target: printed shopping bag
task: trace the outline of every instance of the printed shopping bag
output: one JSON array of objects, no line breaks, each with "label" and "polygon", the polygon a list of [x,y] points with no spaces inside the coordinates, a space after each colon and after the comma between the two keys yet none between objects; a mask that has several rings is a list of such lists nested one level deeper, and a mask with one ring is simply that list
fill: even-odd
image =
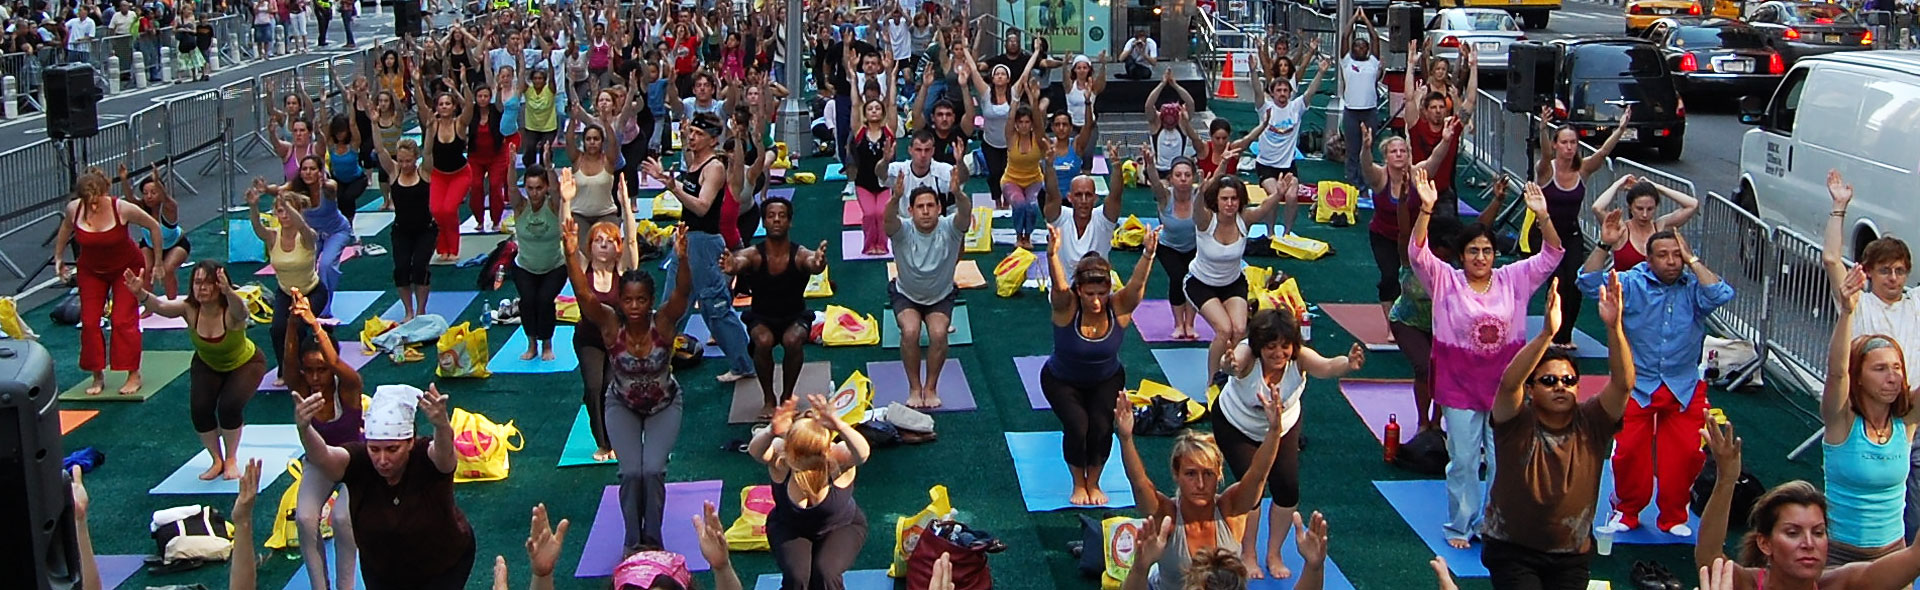
[{"label": "printed shopping bag", "polygon": [[1118,590],[1128,575],[1133,564],[1137,542],[1145,523],[1143,519],[1121,516],[1116,516],[1101,521],[1103,543],[1102,544],[1104,567],[1101,583],[1102,590]]},{"label": "printed shopping bag", "polygon": [[823,338],[825,346],[860,346],[875,345],[880,342],[880,330],[877,321],[870,315],[863,315],[841,306],[829,305],[826,311],[827,321],[824,331]]},{"label": "printed shopping bag", "polygon": [[920,511],[912,515],[899,517],[896,521],[892,563],[888,571],[889,576],[897,578],[904,577],[907,572],[907,562],[920,538],[922,531],[934,521],[953,518],[953,510],[947,488],[943,485],[936,485],[929,489],[930,503]]},{"label": "printed shopping bag", "polygon": [[996,295],[1003,297],[1010,297],[1019,290],[1027,277],[1027,271],[1037,258],[1033,252],[1021,248],[1017,248],[999,262],[994,269],[996,284]]},{"label": "printed shopping bag", "polygon": [[861,372],[856,370],[836,390],[830,399],[834,413],[843,423],[856,424],[864,421],[864,415],[872,406],[874,395],[870,379]]},{"label": "printed shopping bag", "polygon": [[743,488],[741,492],[741,514],[723,534],[729,549],[733,551],[767,551],[771,548],[766,535],[766,520],[774,506],[771,485],[758,485]]},{"label": "printed shopping bag", "polygon": [[1114,249],[1137,251],[1143,247],[1148,228],[1136,215],[1129,215],[1116,229],[1111,242]]},{"label": "printed shopping bag", "polygon": [[803,294],[804,298],[819,298],[832,297],[834,293],[833,283],[830,277],[831,266],[823,269],[821,273],[811,276]]},{"label": "printed shopping bag", "polygon": [[[1321,181],[1317,187],[1318,199],[1314,209],[1314,220],[1319,223],[1328,223],[1338,227],[1354,225],[1357,215],[1358,191],[1351,185],[1336,181]],[[1299,194],[1292,197],[1297,199]]]},{"label": "printed shopping bag", "polygon": [[490,359],[490,350],[486,328],[472,329],[467,321],[449,329],[438,341],[438,363],[436,374],[440,377],[459,377],[488,378],[491,374],[487,366]]},{"label": "printed shopping bag", "polygon": [[993,209],[989,207],[975,207],[972,212],[973,218],[972,223],[964,239],[963,251],[967,253],[982,253],[991,251],[992,245],[992,217]]},{"label": "printed shopping bag", "polygon": [[455,407],[449,420],[454,432],[454,444],[457,457],[455,483],[502,480],[508,477],[510,472],[509,452],[519,450],[525,445],[520,432],[511,421],[504,425],[493,422],[483,415]]},{"label": "printed shopping bag", "polygon": [[[270,538],[263,544],[266,548],[280,550],[299,546],[299,537],[296,510],[303,468],[302,459],[296,458],[288,461],[287,471],[294,481],[283,493],[273,517],[274,521]],[[330,493],[327,502],[323,504],[319,519],[319,534],[322,539],[331,538],[333,534],[331,513],[338,493]]]}]

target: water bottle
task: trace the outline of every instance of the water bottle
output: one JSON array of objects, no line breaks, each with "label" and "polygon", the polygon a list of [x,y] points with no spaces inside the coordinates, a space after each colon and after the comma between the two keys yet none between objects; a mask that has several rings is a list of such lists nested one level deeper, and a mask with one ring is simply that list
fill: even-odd
[{"label": "water bottle", "polygon": [[490,328],[494,322],[493,308],[491,303],[483,303],[482,313],[481,321],[483,328]]},{"label": "water bottle", "polygon": [[1719,380],[1721,375],[1721,369],[1720,364],[1717,358],[1717,351],[1710,350],[1708,353],[1704,375],[1705,380],[1711,383]]},{"label": "water bottle", "polygon": [[1388,463],[1394,463],[1401,440],[1401,433],[1396,414],[1390,414],[1388,423],[1384,427],[1383,441],[1385,449],[1384,460]]}]

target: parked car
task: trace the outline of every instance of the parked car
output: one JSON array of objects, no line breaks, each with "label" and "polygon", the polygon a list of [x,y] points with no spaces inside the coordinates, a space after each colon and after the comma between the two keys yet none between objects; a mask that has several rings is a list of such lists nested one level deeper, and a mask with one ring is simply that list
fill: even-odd
[{"label": "parked car", "polygon": [[1677,160],[1683,152],[1686,110],[1671,73],[1656,46],[1647,40],[1634,38],[1559,39],[1550,44],[1557,49],[1557,77],[1553,88],[1555,120],[1576,130],[1583,140],[1602,141],[1616,128],[1625,109],[1633,107],[1633,116],[1621,138],[1622,144],[1652,147],[1662,159]]},{"label": "parked car", "polygon": [[1647,39],[1659,48],[1682,96],[1698,98],[1710,95],[1731,98],[1771,91],[1786,72],[1785,60],[1777,50],[1767,44],[1764,34],[1740,21],[1715,18],[1692,24],[1672,19],[1657,20],[1647,30]]},{"label": "parked car", "polygon": [[1629,0],[1624,7],[1625,17],[1625,31],[1627,35],[1638,36],[1656,21],[1666,18],[1681,16],[1701,16],[1704,11],[1701,5],[1691,0]]},{"label": "parked car", "polygon": [[1507,12],[1518,18],[1525,28],[1538,30],[1547,28],[1552,12],[1562,9],[1562,0],[1424,0],[1423,4],[1435,8],[1489,8]]},{"label": "parked car", "polygon": [[1766,33],[1773,46],[1780,50],[1789,65],[1804,57],[1842,51],[1871,50],[1874,42],[1873,33],[1855,13],[1840,5],[1817,2],[1780,1],[1776,0],[1752,7],[1745,22]]},{"label": "parked car", "polygon": [[1470,46],[1476,51],[1480,69],[1503,73],[1507,68],[1509,47],[1513,42],[1527,39],[1512,15],[1503,10],[1480,8],[1451,8],[1438,11],[1426,25],[1422,44],[1424,48],[1423,53],[1456,60],[1464,46]]},{"label": "parked car", "polygon": [[1824,183],[1828,170],[1841,170],[1856,194],[1845,220],[1845,254],[1857,260],[1866,243],[1890,233],[1911,237],[1920,217],[1913,200],[1915,175],[1920,168],[1920,95],[1920,50],[1837,53],[1808,58],[1792,65],[1777,89],[1742,99],[1741,122],[1756,126],[1744,134],[1741,147],[1739,183],[1734,200],[1746,209],[1818,241],[1831,209]]}]

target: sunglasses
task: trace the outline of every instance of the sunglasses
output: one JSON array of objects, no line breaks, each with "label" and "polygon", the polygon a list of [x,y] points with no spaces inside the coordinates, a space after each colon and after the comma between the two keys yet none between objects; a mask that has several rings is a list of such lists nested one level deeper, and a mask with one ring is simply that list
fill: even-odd
[{"label": "sunglasses", "polygon": [[1570,387],[1576,386],[1580,378],[1575,375],[1543,375],[1532,379],[1532,382],[1543,387],[1552,387],[1560,385],[1564,385]]}]

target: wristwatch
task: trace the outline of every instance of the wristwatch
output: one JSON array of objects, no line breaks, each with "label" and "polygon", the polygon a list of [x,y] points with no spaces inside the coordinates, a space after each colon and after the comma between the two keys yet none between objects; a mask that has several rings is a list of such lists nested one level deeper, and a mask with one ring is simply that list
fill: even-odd
[{"label": "wristwatch", "polygon": [[1701,258],[1696,255],[1691,257],[1687,260],[1687,264],[1689,267],[1697,265],[1701,262]]}]

